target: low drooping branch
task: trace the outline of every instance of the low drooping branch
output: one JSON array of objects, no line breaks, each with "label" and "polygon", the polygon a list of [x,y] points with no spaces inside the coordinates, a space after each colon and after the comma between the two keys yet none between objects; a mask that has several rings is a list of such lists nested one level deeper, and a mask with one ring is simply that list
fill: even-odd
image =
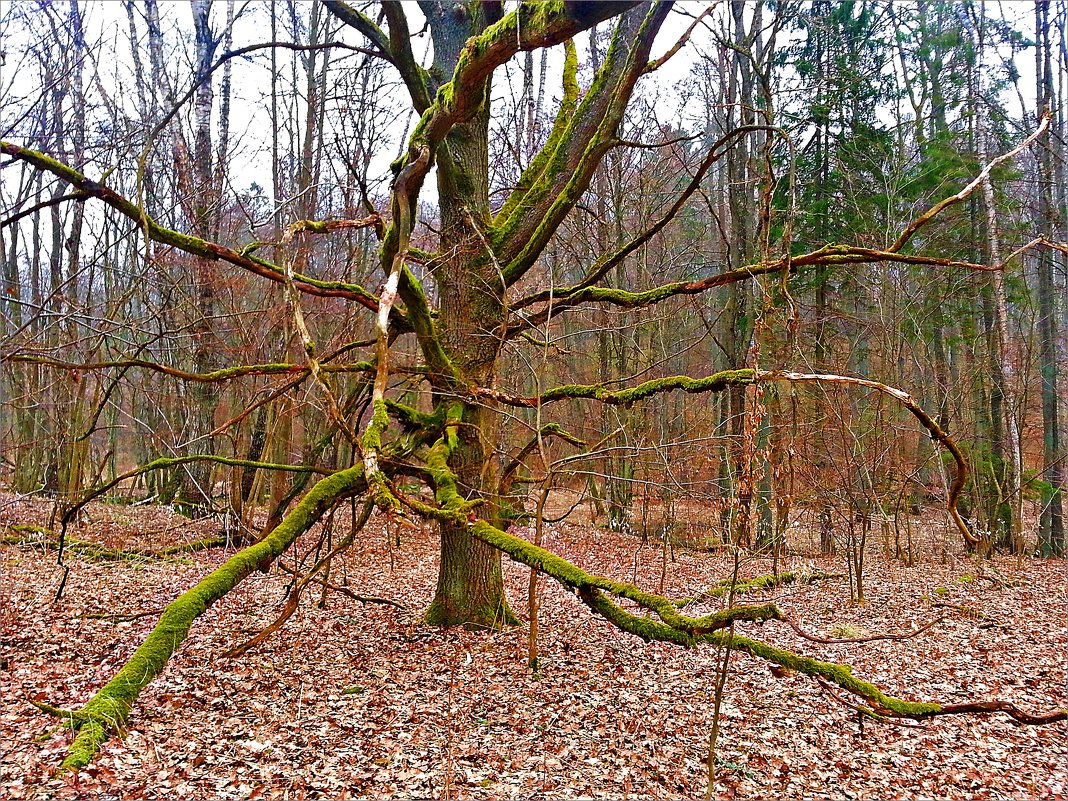
[{"label": "low drooping branch", "polygon": [[593,399],[609,405],[627,406],[657,394],[679,390],[689,393],[720,392],[731,386],[740,386],[760,382],[781,381],[847,384],[875,390],[894,398],[912,414],[928,431],[932,439],[944,447],[955,460],[956,471],[947,496],[947,509],[966,543],[972,547],[980,542],[958,511],[957,502],[967,483],[969,468],[963,453],[953,438],[905,392],[873,380],[833,374],[806,374],[787,371],[759,371],[746,368],[722,371],[701,379],[695,379],[685,376],[671,376],[647,381],[629,389],[609,390],[601,385],[565,385],[553,388],[536,397],[521,397],[488,388],[477,388],[474,394],[511,406],[532,408],[566,399]]},{"label": "low drooping branch", "polygon": [[826,638],[811,634],[805,631],[792,620],[783,618],[783,621],[797,634],[808,641],[823,644],[837,644],[848,643],[855,644],[879,641],[899,641],[913,638],[929,630],[945,620],[947,616],[943,616],[930,621],[908,632],[897,634],[870,634],[852,637],[834,637]]},{"label": "low drooping branch", "polygon": [[278,527],[260,541],[240,551],[168,605],[154,628],[141,645],[110,681],[73,715],[71,724],[77,734],[62,765],[63,769],[77,770],[89,764],[103,743],[111,734],[124,729],[133,705],[143,689],[161,673],[172,655],[185,639],[194,621],[214,603],[229,592],[255,570],[264,570],[339,501],[365,489],[362,464],[324,478],[315,485]]},{"label": "low drooping branch", "polygon": [[873,380],[832,374],[807,374],[784,371],[761,371],[754,376],[754,381],[780,381],[830,383],[860,386],[878,391],[895,399],[911,413],[928,431],[932,439],[944,447],[952,456],[956,465],[955,475],[948,491],[947,508],[955,524],[966,543],[972,546],[979,544],[980,540],[972,531],[959,512],[957,502],[967,483],[969,472],[968,464],[961,450],[953,438],[949,436],[933,418],[923,410],[909,394],[901,390]]},{"label": "low drooping branch", "polygon": [[[1021,723],[1044,724],[1068,720],[1068,710],[1057,710],[1044,714],[1031,714],[1005,701],[984,701],[950,705],[909,701],[888,695],[875,685],[855,677],[850,666],[819,661],[728,630],[732,623],[741,621],[760,622],[786,619],[774,604],[735,607],[698,618],[682,615],[672,601],[629,584],[590,574],[561,557],[475,517],[457,490],[456,479],[447,466],[448,456],[458,440],[446,434],[431,449],[427,459],[439,508],[438,515],[456,525],[465,525],[472,535],[502,551],[515,561],[533,568],[572,590],[590,607],[619,628],[648,641],[659,641],[690,647],[707,644],[731,647],[785,668],[830,682],[864,700],[875,715],[920,720],[940,715],[1003,712]],[[659,617],[659,621],[627,611],[611,597],[629,601]]]}]

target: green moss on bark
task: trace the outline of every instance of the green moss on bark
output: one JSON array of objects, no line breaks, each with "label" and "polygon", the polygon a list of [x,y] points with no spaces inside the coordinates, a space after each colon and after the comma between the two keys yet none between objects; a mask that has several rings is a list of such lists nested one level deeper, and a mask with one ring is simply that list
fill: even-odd
[{"label": "green moss on bark", "polygon": [[732,594],[736,596],[756,591],[766,591],[782,585],[786,585],[794,583],[811,583],[822,580],[841,578],[843,574],[831,574],[820,572],[809,573],[789,571],[777,574],[771,574],[741,581],[735,582],[731,579],[724,580],[704,590],[699,596],[675,601],[675,606],[684,607],[705,598],[714,598],[725,597]]},{"label": "green moss on bark", "polygon": [[611,391],[599,385],[564,385],[553,388],[541,396],[541,403],[547,403],[567,399],[593,399],[611,405],[629,406],[636,402],[657,394],[670,391],[680,390],[690,393],[713,392],[722,391],[729,387],[751,384],[755,376],[755,371],[751,369],[738,369],[736,370],[725,370],[704,378],[696,379],[685,376],[672,376],[651,380],[628,389]]},{"label": "green moss on bark", "polygon": [[163,670],[173,653],[185,639],[193,622],[208,608],[255,570],[265,568],[339,500],[365,487],[362,465],[326,477],[317,483],[277,528],[261,541],[239,552],[167,606],[153,630],[116,675],[76,713],[83,721],[78,727],[78,733],[61,768],[74,770],[87,766],[109,734],[125,727],[132,707],[140,693]]}]

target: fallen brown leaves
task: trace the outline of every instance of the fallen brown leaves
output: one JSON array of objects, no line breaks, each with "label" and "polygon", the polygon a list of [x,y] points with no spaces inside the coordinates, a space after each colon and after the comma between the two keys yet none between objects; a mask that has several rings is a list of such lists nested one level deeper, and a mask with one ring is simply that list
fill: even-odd
[{"label": "fallen brown leaves", "polygon": [[[236,661],[217,656],[274,620],[291,576],[283,570],[255,576],[203,616],[165,673],[141,696],[127,738],[109,741],[92,767],[77,776],[52,777],[69,738],[61,731],[43,744],[34,740],[55,723],[29,704],[30,698],[68,707],[80,705],[123,663],[154,623],[152,616],[124,622],[83,616],[88,613],[134,614],[163,606],[223,558],[218,549],[171,561],[103,564],[74,559],[65,594],[52,602],[59,573],[54,554],[11,545],[0,550],[0,795],[10,798],[103,796],[188,798],[417,797],[700,797],[717,655],[710,649],[687,651],[622,635],[553,583],[542,580],[542,676],[534,679],[526,668],[526,635],[522,627],[497,634],[431,629],[391,606],[367,605],[331,592],[326,610],[315,608],[322,588],[310,587],[296,615],[264,645]],[[864,607],[851,606],[843,581],[788,586],[769,593],[807,632],[828,636],[835,630],[905,633],[949,611],[948,619],[920,637],[898,642],[822,645],[806,642],[780,623],[765,623],[757,635],[821,658],[850,662],[859,674],[902,696],[949,703],[969,698],[1002,698],[1036,710],[1065,704],[1065,580],[1062,562],[1000,560],[979,564],[963,555],[924,556],[911,570],[877,556],[872,547]],[[916,726],[866,722],[803,677],[777,678],[754,659],[734,656],[719,744],[718,795],[729,798],[828,797],[1058,798],[1068,792],[1068,748],[1064,725],[1023,728],[1002,717],[940,719]],[[429,601],[436,571],[435,536],[404,530],[398,547],[374,523],[331,572],[331,582],[421,611]],[[549,529],[546,544],[585,568],[659,590],[662,549],[617,534],[564,526]],[[76,536],[112,547],[162,547],[213,533],[160,509],[93,506]],[[681,597],[693,594],[731,572],[727,557],[681,550],[667,565],[664,591]],[[0,522],[45,524],[46,505],[1,496]],[[524,609],[527,569],[508,564],[506,574],[515,611]],[[745,562],[745,575],[767,573],[771,563]],[[311,535],[300,543],[299,559],[316,545]],[[997,569],[1000,583],[979,578]],[[817,566],[841,571],[832,559]]]}]

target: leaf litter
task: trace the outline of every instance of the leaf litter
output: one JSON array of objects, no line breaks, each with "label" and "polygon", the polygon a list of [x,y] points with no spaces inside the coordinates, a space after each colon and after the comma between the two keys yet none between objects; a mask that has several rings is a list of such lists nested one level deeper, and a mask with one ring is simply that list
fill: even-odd
[{"label": "leaf litter", "polygon": [[[56,723],[30,704],[31,699],[69,708],[82,704],[123,664],[155,623],[156,616],[106,619],[159,610],[228,555],[223,548],[175,559],[103,563],[72,557],[64,595],[52,601],[61,574],[54,553],[14,544],[0,548],[0,791],[5,798],[141,797],[152,798],[660,798],[701,797],[705,789],[707,740],[712,721],[717,653],[642,642],[595,617],[569,591],[541,578],[540,675],[528,669],[526,626],[491,633],[426,627],[417,617],[431,599],[437,569],[436,536],[428,530],[393,533],[375,522],[331,568],[330,583],[402,604],[408,612],[330,592],[320,610],[321,586],[310,585],[296,614],[267,642],[237,660],[218,656],[268,625],[278,613],[292,574],[278,569],[253,576],[202,616],[167,668],[138,701],[126,737],[109,740],[93,764],[78,775],[54,776],[70,737],[63,730],[39,742]],[[754,635],[818,658],[851,663],[856,673],[905,698],[946,702],[998,697],[1038,711],[1067,704],[1064,562],[1007,558],[978,561],[932,540],[916,567],[907,568],[871,548],[865,579],[866,604],[852,605],[845,580],[783,586],[745,599],[773,599],[807,632],[827,637],[836,631],[907,632],[945,614],[943,622],[912,640],[825,644],[807,642],[777,622],[755,627]],[[1067,726],[1021,727],[1002,716],[942,718],[920,724],[886,725],[865,719],[804,677],[776,677],[759,659],[733,655],[717,750],[716,795],[723,798],[1065,798],[1068,794]],[[687,598],[731,574],[733,561],[724,555],[680,548],[667,556],[661,544],[583,526],[551,526],[545,544],[583,568]],[[75,536],[113,548],[160,548],[216,534],[210,521],[188,521],[160,508],[93,504]],[[0,495],[0,524],[46,524],[49,506],[44,501]],[[514,612],[524,616],[528,569],[506,561],[505,575]],[[843,572],[844,558],[789,557],[779,567]],[[318,534],[313,530],[283,562],[289,568],[314,550]],[[770,559],[747,559],[743,578],[771,572]]]}]

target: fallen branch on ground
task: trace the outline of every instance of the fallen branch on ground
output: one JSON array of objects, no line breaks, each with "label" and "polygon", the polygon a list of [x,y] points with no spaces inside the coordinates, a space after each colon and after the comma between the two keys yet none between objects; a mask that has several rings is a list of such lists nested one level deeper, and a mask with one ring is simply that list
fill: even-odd
[{"label": "fallen branch on ground", "polygon": [[[213,537],[163,548],[158,550],[138,549],[114,549],[87,541],[73,539],[68,537],[64,545],[65,551],[96,561],[118,561],[133,562],[151,560],[160,560],[225,545],[227,541],[222,537]],[[6,526],[6,529],[17,533],[0,538],[0,544],[15,545],[42,548],[55,551],[59,549],[59,535],[50,529],[31,525],[18,524]],[[25,534],[35,534],[40,536],[25,536]]]}]

